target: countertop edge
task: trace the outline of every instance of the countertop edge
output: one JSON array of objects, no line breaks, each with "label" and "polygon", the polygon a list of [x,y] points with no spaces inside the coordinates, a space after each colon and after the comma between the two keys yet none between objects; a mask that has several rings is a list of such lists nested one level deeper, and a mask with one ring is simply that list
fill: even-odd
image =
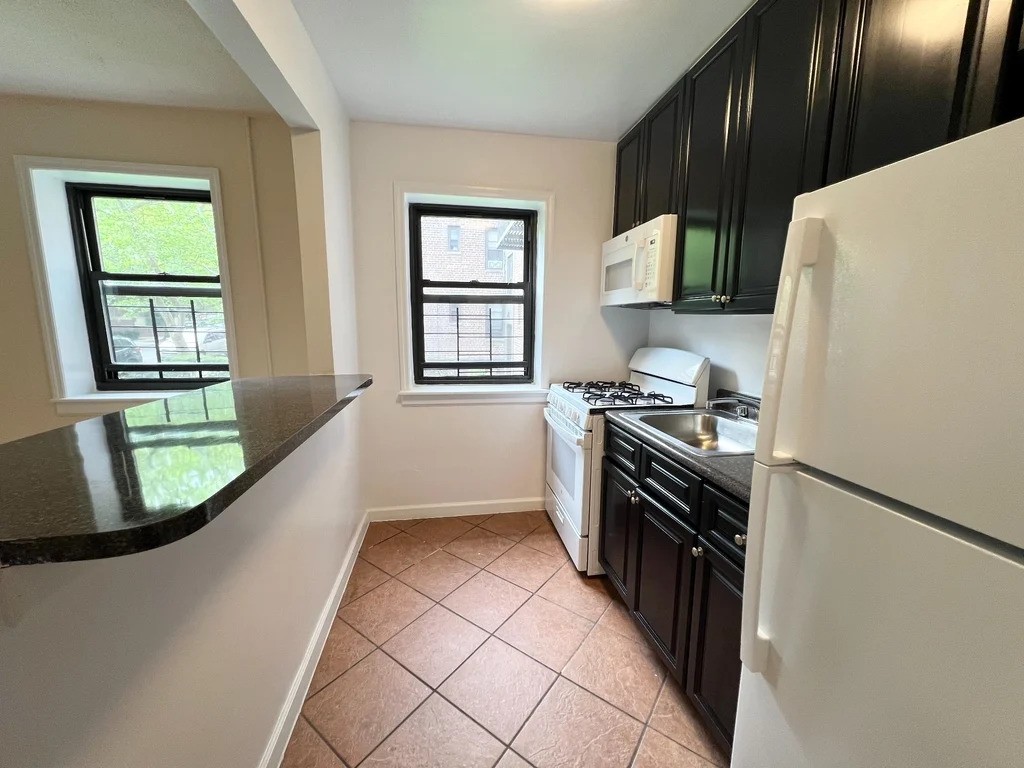
[{"label": "countertop edge", "polygon": [[196,532],[218,517],[225,509],[371,386],[374,378],[369,374],[352,374],[363,381],[334,405],[281,442],[258,461],[199,504],[173,517],[118,530],[61,536],[50,536],[0,542],[0,563],[1,567],[104,559],[144,552],[174,543]]},{"label": "countertop edge", "polygon": [[687,453],[679,450],[667,443],[654,441],[649,434],[644,433],[633,424],[631,420],[614,410],[606,412],[606,419],[616,426],[642,442],[663,453],[719,488],[743,502],[749,504],[751,485],[750,478],[744,483],[732,476],[732,473],[719,463],[749,461],[753,465],[753,455],[714,456],[706,457]]}]

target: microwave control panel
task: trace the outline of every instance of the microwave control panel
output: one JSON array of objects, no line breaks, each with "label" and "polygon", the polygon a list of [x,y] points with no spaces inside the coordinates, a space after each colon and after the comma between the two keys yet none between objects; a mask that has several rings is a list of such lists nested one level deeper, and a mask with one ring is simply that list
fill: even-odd
[{"label": "microwave control panel", "polygon": [[647,291],[656,286],[657,278],[657,268],[659,253],[659,237],[655,234],[647,239],[645,251],[645,272],[643,286],[643,290]]}]

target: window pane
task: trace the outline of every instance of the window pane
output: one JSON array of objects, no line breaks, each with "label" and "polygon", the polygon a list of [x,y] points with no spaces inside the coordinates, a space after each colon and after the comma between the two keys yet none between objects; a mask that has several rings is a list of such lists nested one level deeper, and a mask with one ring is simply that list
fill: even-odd
[{"label": "window pane", "polygon": [[423,307],[424,349],[424,363],[451,362],[524,362],[524,308],[523,304],[425,303]]},{"label": "window pane", "polygon": [[425,296],[505,296],[524,297],[524,290],[521,288],[480,288],[468,287],[464,288],[430,287],[425,287],[423,290]]},{"label": "window pane", "polygon": [[[228,356],[223,301],[218,284],[105,280],[100,283],[113,363],[147,365],[186,363],[221,364],[227,370]],[[165,372],[167,378],[198,378],[198,371]],[[225,373],[205,372],[204,378],[223,378]],[[122,373],[118,378],[140,378],[130,373]],[[154,378],[154,374],[145,374],[144,378]]]},{"label": "window pane", "polygon": [[93,205],[102,269],[109,272],[155,274],[165,273],[180,275],[214,276],[219,274],[213,211],[211,203],[168,200],[152,200],[136,198],[94,197]]},{"label": "window pane", "polygon": [[[466,217],[423,215],[421,219],[422,273],[424,279],[438,281],[524,282],[524,220],[493,219]],[[450,234],[454,226],[458,232],[458,252],[450,251]]]}]

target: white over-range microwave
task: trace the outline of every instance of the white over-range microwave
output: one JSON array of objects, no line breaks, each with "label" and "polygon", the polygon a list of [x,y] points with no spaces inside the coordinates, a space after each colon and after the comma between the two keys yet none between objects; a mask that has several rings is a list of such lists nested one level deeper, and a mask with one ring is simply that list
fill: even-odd
[{"label": "white over-range microwave", "polygon": [[604,243],[602,251],[601,300],[602,306],[622,306],[670,303],[672,299],[676,254],[677,214],[665,214],[644,223]]}]

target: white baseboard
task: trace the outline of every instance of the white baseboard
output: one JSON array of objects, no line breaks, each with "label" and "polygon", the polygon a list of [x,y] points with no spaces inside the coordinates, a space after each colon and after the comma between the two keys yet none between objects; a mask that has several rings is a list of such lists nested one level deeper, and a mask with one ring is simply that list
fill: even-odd
[{"label": "white baseboard", "polygon": [[317,628],[312,637],[289,692],[286,704],[282,709],[274,730],[258,768],[279,768],[286,748],[305,699],[313,674],[318,663],[364,538],[370,518],[368,513],[363,516],[357,536],[353,540],[345,556],[345,562],[331,591],[319,618]]},{"label": "white baseboard", "polygon": [[544,510],[544,497],[521,498],[480,501],[370,508],[367,513],[371,521],[399,520],[516,512]]}]

